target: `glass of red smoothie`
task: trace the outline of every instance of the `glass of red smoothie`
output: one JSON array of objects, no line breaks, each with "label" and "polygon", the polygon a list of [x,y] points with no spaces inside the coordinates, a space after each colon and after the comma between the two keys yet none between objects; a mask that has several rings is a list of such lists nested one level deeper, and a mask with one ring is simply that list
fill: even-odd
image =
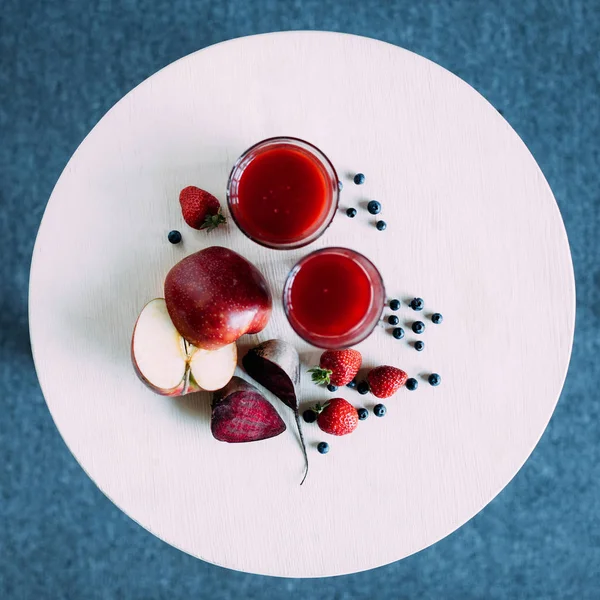
[{"label": "glass of red smoothie", "polygon": [[255,242],[267,247],[277,249],[291,249],[304,246],[316,240],[330,224],[337,209],[339,197],[337,173],[329,160],[318,148],[303,140],[291,137],[274,137],[262,141],[249,148],[236,162],[230,174],[227,189],[227,201],[232,217],[242,232]]},{"label": "glass of red smoothie", "polygon": [[332,247],[315,251],[302,258],[289,273],[283,290],[283,304],[289,322],[298,335],[311,344],[320,348],[335,349],[353,346],[368,337],[380,319],[386,299],[384,284],[379,272],[370,260],[355,251],[345,248]]}]

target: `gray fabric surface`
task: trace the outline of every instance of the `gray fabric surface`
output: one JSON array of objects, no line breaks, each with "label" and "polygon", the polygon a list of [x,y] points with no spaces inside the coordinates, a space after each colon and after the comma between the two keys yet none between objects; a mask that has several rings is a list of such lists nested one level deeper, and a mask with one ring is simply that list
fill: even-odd
[{"label": "gray fabric surface", "polygon": [[[551,598],[584,600],[600,597],[600,555],[599,376],[600,272],[598,232],[600,224],[600,3],[596,0],[445,1],[359,0],[251,1],[162,0],[84,1],[2,0],[0,19],[0,397],[0,599],[43,599],[281,598],[289,595],[314,599],[382,598],[459,599]],[[44,207],[60,172],[86,133],[123,94],[169,62],[209,44],[248,34],[285,29],[325,29],[367,35],[401,45],[438,62],[470,83],[498,107],[526,142],[547,177],[559,203],[571,241],[578,289],[576,342],[567,383],[555,415],[534,454],[507,489],[471,522],[438,544],[401,562],[354,576],[316,580],[273,579],[233,572],[188,557],[150,535],[117,510],[85,475],[66,448],[52,422],[39,389],[30,354],[27,320],[28,271],[35,235]],[[536,306],[526,307],[535,320]]]}]

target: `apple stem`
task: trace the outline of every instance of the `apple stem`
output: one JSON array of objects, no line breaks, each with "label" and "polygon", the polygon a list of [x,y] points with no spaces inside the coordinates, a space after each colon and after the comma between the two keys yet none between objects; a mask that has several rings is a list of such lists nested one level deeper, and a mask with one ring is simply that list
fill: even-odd
[{"label": "apple stem", "polygon": [[187,394],[189,390],[190,386],[190,367],[189,363],[186,362],[185,368],[184,379],[184,383],[183,394]]},{"label": "apple stem", "polygon": [[188,341],[184,338],[182,337],[183,342],[184,346],[184,351],[187,359],[188,357],[189,359],[190,351],[190,345]]},{"label": "apple stem", "polygon": [[301,424],[299,412],[298,410],[295,410],[294,413],[301,444],[302,449],[305,460],[305,471],[304,476],[300,484],[301,485],[303,484],[307,476],[309,467],[308,462],[308,457],[307,453],[303,434]]}]

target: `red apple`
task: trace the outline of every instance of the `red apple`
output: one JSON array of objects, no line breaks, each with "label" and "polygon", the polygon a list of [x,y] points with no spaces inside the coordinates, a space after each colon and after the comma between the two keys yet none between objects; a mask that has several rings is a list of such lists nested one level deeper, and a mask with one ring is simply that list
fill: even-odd
[{"label": "red apple", "polygon": [[173,323],[183,338],[199,348],[214,350],[233,343],[242,335],[258,333],[266,327],[272,310],[272,298],[266,279],[251,263],[235,252],[224,247],[212,246],[184,258],[169,271],[164,286],[166,305]]},{"label": "red apple", "polygon": [[167,311],[164,299],[158,298],[149,302],[140,313],[134,328],[131,346],[131,354],[136,373],[145,384],[156,393],[168,396],[178,396],[202,390],[213,391],[224,387],[232,378],[237,362],[237,349],[235,343],[213,351],[196,348],[181,337],[172,322]]}]

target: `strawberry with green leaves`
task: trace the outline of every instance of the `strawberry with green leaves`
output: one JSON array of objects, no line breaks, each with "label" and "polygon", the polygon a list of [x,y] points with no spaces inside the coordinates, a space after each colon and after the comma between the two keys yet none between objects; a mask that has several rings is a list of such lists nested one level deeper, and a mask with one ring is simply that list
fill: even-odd
[{"label": "strawberry with green leaves", "polygon": [[317,384],[322,385],[326,385],[331,384],[338,387],[346,385],[352,381],[355,377],[362,364],[362,356],[357,350],[351,349],[344,349],[342,350],[327,350],[321,355],[319,366],[308,370],[312,375],[312,381]]},{"label": "strawberry with green leaves", "polygon": [[342,398],[334,398],[323,405],[317,404],[312,410],[318,415],[317,424],[322,431],[331,435],[340,436],[346,435],[353,432],[356,428],[358,424],[358,412],[354,406]]},{"label": "strawberry with green leaves", "polygon": [[218,199],[208,192],[192,185],[181,190],[179,198],[180,203],[184,220],[191,227],[198,230],[206,229],[207,231],[211,231],[226,222],[226,218],[221,212],[221,207]]}]

